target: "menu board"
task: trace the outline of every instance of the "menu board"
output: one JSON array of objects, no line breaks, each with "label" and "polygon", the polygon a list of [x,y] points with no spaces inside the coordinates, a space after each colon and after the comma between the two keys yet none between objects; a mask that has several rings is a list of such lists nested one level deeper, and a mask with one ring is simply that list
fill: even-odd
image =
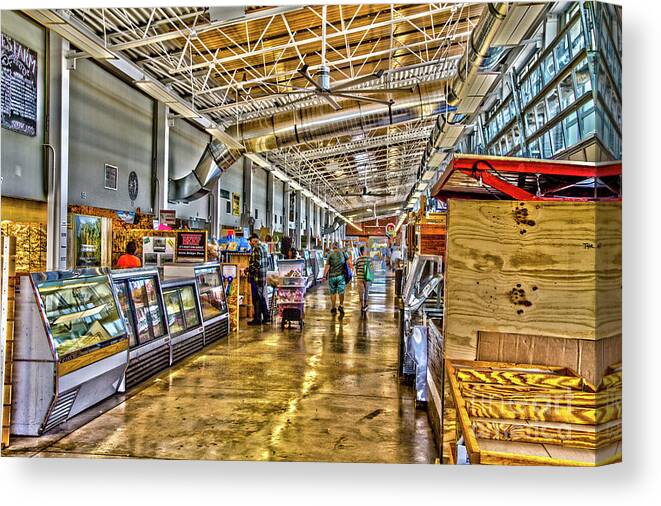
[{"label": "menu board", "polygon": [[206,231],[186,231],[177,233],[176,256],[178,262],[206,262]]},{"label": "menu board", "polygon": [[3,33],[1,37],[1,59],[2,127],[29,136],[36,136],[37,120],[37,53],[31,49],[19,43]]}]

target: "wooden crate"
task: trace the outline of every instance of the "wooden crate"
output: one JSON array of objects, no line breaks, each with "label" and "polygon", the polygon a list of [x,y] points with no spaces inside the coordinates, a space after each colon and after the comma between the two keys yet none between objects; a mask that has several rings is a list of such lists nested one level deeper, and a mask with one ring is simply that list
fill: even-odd
[{"label": "wooden crate", "polygon": [[[537,354],[525,360],[535,361],[552,344],[556,350],[558,341],[542,344],[542,338],[591,341],[608,340],[600,347],[577,342],[563,345],[563,364],[573,365],[581,353],[590,355],[592,371],[585,374],[596,383],[609,364],[621,360],[614,356],[620,348],[621,324],[621,204],[617,202],[535,202],[462,200],[450,199],[448,205],[447,254],[446,260],[444,333],[446,357],[473,360],[478,359],[478,348],[487,348],[486,341],[496,334],[522,336],[527,339],[537,335]],[[554,353],[542,362],[557,364]],[[510,349],[513,339],[500,338]]]},{"label": "wooden crate", "polygon": [[[462,434],[471,464],[592,466],[621,461],[621,386],[622,375],[619,366],[609,367],[600,384],[594,385],[568,368],[496,362],[448,360],[445,365],[448,383],[456,411],[456,438]],[[454,460],[455,454],[451,451],[449,460]]]}]

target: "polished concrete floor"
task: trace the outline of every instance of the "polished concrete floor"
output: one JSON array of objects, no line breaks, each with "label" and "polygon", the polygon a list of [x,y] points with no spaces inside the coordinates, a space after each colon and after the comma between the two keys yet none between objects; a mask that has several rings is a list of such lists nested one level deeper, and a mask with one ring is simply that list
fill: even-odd
[{"label": "polished concrete floor", "polygon": [[246,328],[121,396],[116,396],[64,425],[50,435],[40,438],[15,438],[4,455],[54,457],[194,459],[407,463],[434,463],[436,453],[425,411],[415,410],[413,389],[400,383],[397,374],[398,352],[398,324],[392,289],[392,279],[379,276],[373,285],[370,294],[371,307],[366,317],[359,315],[357,288],[350,287],[345,304],[345,318],[331,315],[325,286],[314,287],[306,297],[305,329],[280,329],[279,325]]}]

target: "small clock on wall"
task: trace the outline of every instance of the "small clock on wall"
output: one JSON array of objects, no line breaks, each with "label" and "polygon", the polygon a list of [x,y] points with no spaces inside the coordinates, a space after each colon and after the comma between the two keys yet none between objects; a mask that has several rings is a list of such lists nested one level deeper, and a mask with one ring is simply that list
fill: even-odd
[{"label": "small clock on wall", "polygon": [[138,193],[138,179],[136,171],[131,171],[129,175],[128,182],[128,187],[129,197],[132,203],[137,199]]}]

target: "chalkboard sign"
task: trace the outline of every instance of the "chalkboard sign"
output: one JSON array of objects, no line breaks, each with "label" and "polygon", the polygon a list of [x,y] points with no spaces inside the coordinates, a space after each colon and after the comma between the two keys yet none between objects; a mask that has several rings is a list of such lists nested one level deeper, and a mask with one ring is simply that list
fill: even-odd
[{"label": "chalkboard sign", "polygon": [[29,136],[36,136],[37,120],[37,53],[19,43],[3,33],[1,37],[1,59],[2,73],[1,82],[2,104],[2,127]]}]

